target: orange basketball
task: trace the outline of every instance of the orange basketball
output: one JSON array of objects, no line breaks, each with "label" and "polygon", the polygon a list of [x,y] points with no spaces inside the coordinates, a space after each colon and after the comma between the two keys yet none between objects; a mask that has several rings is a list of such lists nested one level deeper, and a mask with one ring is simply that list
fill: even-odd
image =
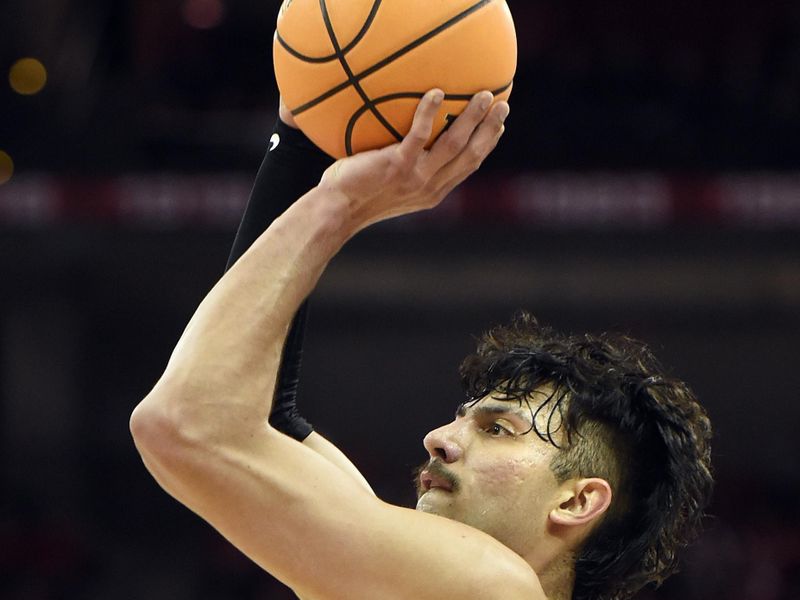
[{"label": "orange basketball", "polygon": [[338,158],[364,150],[383,147],[400,140],[409,131],[418,101],[430,88],[441,88],[446,94],[431,139],[435,139],[464,108],[471,97],[481,90],[494,91],[497,100],[507,99],[510,94],[517,61],[516,35],[512,18],[505,0],[284,0],[278,18],[273,47],[275,73],[280,93],[299,126],[312,141],[331,156]]}]

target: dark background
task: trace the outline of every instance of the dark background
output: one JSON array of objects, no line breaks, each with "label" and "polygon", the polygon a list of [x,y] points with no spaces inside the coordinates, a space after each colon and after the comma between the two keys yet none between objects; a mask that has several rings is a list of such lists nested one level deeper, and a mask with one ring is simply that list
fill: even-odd
[{"label": "dark background", "polygon": [[[450,418],[461,394],[455,368],[479,331],[525,307],[550,324],[569,331],[621,330],[647,340],[675,373],[690,382],[708,407],[715,425],[718,487],[705,538],[688,552],[682,573],[645,599],[797,600],[800,596],[800,439],[800,362],[797,350],[800,309],[800,2],[630,2],[510,0],[519,35],[520,59],[507,134],[497,152],[449,205],[431,215],[377,227],[354,240],[332,264],[314,297],[301,394],[303,409],[322,432],[350,454],[384,499],[411,504],[410,470],[425,457],[420,440],[430,428]],[[0,148],[15,159],[14,177],[0,188],[0,597],[12,599],[100,598],[245,599],[291,597],[202,522],[164,494],[142,467],[126,429],[129,412],[155,382],[193,309],[222,271],[243,202],[266,145],[277,103],[270,56],[277,2],[30,0],[3,5],[0,26]],[[638,218],[613,210],[615,197],[598,202],[595,187],[644,175],[667,186],[669,217]],[[509,183],[568,181],[553,197],[559,218],[521,218]],[[48,68],[48,85],[36,96],[19,96],[4,82],[7,69],[22,56],[37,56]],[[223,6],[219,24],[207,30],[191,26],[187,14],[207,15]],[[575,195],[576,182],[589,188],[585,199]]]}]

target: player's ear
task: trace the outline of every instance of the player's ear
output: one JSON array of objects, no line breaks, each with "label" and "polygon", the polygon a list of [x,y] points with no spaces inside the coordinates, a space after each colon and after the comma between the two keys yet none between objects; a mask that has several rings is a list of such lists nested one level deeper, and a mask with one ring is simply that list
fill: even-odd
[{"label": "player's ear", "polygon": [[562,485],[559,495],[559,503],[557,507],[551,510],[549,517],[554,524],[561,526],[577,526],[591,523],[604,514],[610,505],[612,498],[612,492],[610,484],[606,480],[599,478],[570,479]]}]

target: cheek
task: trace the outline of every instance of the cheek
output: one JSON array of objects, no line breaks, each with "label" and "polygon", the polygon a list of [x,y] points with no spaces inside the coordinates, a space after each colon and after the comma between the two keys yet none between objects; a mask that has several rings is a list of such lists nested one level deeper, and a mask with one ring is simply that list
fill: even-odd
[{"label": "cheek", "polygon": [[487,495],[500,496],[507,495],[515,489],[522,489],[527,485],[538,468],[534,461],[528,459],[514,458],[476,465],[473,471],[478,484]]}]

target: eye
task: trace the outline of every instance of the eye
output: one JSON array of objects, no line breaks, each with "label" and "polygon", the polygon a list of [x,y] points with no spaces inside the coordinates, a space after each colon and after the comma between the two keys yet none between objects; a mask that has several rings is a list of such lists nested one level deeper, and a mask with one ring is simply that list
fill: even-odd
[{"label": "eye", "polygon": [[489,425],[483,430],[487,433],[491,435],[496,437],[507,436],[513,436],[514,434],[512,431],[502,425],[498,422],[494,422]]}]

